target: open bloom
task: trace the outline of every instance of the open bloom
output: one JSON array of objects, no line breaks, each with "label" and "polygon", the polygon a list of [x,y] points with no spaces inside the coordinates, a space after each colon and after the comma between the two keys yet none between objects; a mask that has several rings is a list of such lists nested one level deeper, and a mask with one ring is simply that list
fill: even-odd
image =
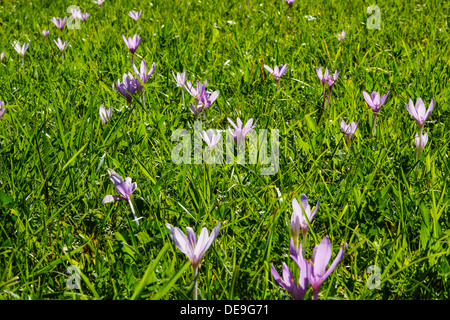
[{"label": "open bloom", "polygon": [[326,271],[326,268],[331,258],[332,251],[332,247],[328,235],[320,242],[320,244],[315,246],[313,253],[312,261],[308,263],[310,263],[309,281],[313,289],[313,294],[314,300],[318,300],[318,294],[320,287],[326,278],[331,274],[342,259],[345,253],[347,247],[347,243],[343,243],[339,251],[334,260],[328,269]]},{"label": "open bloom", "polygon": [[286,65],[282,65],[282,64],[279,66],[275,66],[273,70],[269,66],[265,65],[264,66],[265,69],[271,74],[272,74],[276,81],[278,82],[280,79],[288,69],[289,67]]},{"label": "open bloom", "polygon": [[62,31],[66,23],[67,19],[67,17],[61,18],[57,17],[59,18],[54,17],[50,20],[55,24],[55,26],[58,28]]},{"label": "open bloom", "polygon": [[128,176],[124,181],[121,176],[111,169],[108,169],[108,173],[111,181],[113,182],[116,187],[117,192],[122,196],[108,195],[103,198],[102,203],[104,204],[119,200],[124,200],[128,201],[134,216],[137,225],[139,225],[130,197],[136,189],[137,187],[136,181],[132,183],[132,179]]},{"label": "open bloom", "polygon": [[81,19],[83,22],[87,20],[87,19],[90,15],[90,13],[82,13],[81,15]]},{"label": "open bloom", "polygon": [[317,202],[315,207],[312,211],[307,198],[305,194],[302,194],[300,200],[301,206],[295,197],[292,202],[293,212],[291,216],[291,224],[290,224],[292,236],[295,238],[299,235],[301,229],[303,235],[306,235],[308,228],[308,220],[311,223],[318,209],[320,201],[320,197]]},{"label": "open bloom", "polygon": [[338,77],[340,73],[341,69],[340,69],[336,71],[335,72],[333,75],[328,75],[326,80],[330,89],[330,93],[331,91],[331,89]]},{"label": "open bloom", "polygon": [[379,111],[381,107],[385,102],[390,92],[389,90],[385,95],[383,95],[380,99],[380,94],[377,92],[373,92],[370,96],[367,92],[363,91],[363,95],[368,106],[373,110],[374,114],[378,114]]},{"label": "open bloom", "polygon": [[71,43],[66,41],[63,43],[62,41],[59,37],[56,41],[55,39],[54,41],[56,45],[60,50],[62,52],[64,51],[66,47]]},{"label": "open bloom", "polygon": [[282,277],[278,274],[272,262],[271,269],[272,275],[277,282],[296,300],[303,300],[309,284],[309,280],[308,278],[310,266],[307,262],[303,257],[301,243],[298,250],[295,247],[293,239],[291,237],[290,243],[290,247],[291,257],[297,264],[299,268],[299,278],[297,284],[296,283],[292,272],[288,266],[284,262],[282,269]]},{"label": "open bloom", "polygon": [[45,30],[43,30],[42,33],[43,36],[48,37],[49,33],[49,31]]},{"label": "open bloom", "polygon": [[426,132],[420,136],[416,133],[415,139],[414,142],[416,147],[419,152],[422,152],[426,145],[428,140],[428,133]]},{"label": "open bloom", "polygon": [[197,269],[204,255],[209,248],[217,237],[220,230],[221,223],[219,222],[217,226],[212,230],[210,236],[206,227],[202,228],[200,235],[197,239],[193,229],[189,227],[186,227],[187,236],[177,227],[175,227],[168,223],[166,223],[166,227],[169,229],[171,238],[174,242],[178,249],[186,255],[190,261],[195,270]]},{"label": "open bloom", "polygon": [[130,11],[128,15],[133,19],[136,21],[138,21],[141,15],[143,10],[139,11]]},{"label": "open bloom", "polygon": [[344,137],[349,145],[351,142],[351,140],[354,135],[359,124],[359,119],[358,122],[356,124],[353,122],[347,125],[345,121],[343,120],[342,119],[340,126],[341,131],[344,133]]},{"label": "open bloom", "polygon": [[206,132],[204,129],[202,132],[202,138],[206,143],[211,150],[215,149],[215,148],[221,139],[222,136],[220,131],[217,132],[217,134],[215,134],[213,129],[210,129]]},{"label": "open bloom", "polygon": [[425,104],[421,98],[418,98],[416,102],[415,107],[412,99],[409,100],[409,104],[407,105],[407,109],[411,115],[416,121],[420,129],[421,130],[422,130],[427,119],[431,113],[434,108],[435,102],[433,97],[432,100],[430,104],[428,109],[425,108]]},{"label": "open bloom", "polygon": [[126,38],[123,34],[123,38],[128,48],[133,55],[139,46],[141,41],[141,39],[136,33],[133,37],[133,38],[130,37]]},{"label": "open bloom", "polygon": [[147,64],[145,60],[143,60],[141,61],[140,70],[138,70],[133,61],[133,69],[135,73],[140,79],[145,84],[152,75],[155,70],[155,63],[153,63],[150,69],[147,74]]},{"label": "open bloom", "polygon": [[4,108],[5,103],[4,102],[0,100],[0,119],[2,118],[7,109],[8,108]]},{"label": "open bloom", "polygon": [[177,72],[176,74],[172,71],[173,76],[178,87],[183,88],[185,88],[185,84],[187,79],[186,70],[184,70],[184,72],[180,74],[180,73]]},{"label": "open bloom", "polygon": [[[116,88],[119,93],[124,97],[125,97],[128,103],[131,103],[132,99],[132,95],[138,93],[138,94],[142,92],[143,87],[141,83],[137,78],[133,77],[131,73],[128,73],[123,75],[123,82],[121,83],[119,78],[116,83]],[[114,87],[114,82],[113,84],[113,89]]]},{"label": "open bloom", "polygon": [[346,33],[344,29],[342,32],[337,34],[336,36],[339,41],[343,41],[345,39]]},{"label": "open bloom", "polygon": [[185,88],[192,97],[197,98],[201,92],[202,92],[206,90],[206,86],[208,82],[208,77],[203,85],[198,79],[197,82],[197,86],[198,87],[194,88],[190,81],[187,81]]},{"label": "open bloom", "polygon": [[0,62],[4,62],[3,61],[5,57],[5,53],[3,51],[0,55]]},{"label": "open bloom", "polygon": [[100,117],[103,124],[107,124],[105,123],[112,117],[112,113],[113,111],[112,106],[108,109],[107,109],[102,105],[101,104],[99,111]]},{"label": "open bloom", "polygon": [[238,145],[236,146],[242,146],[245,142],[245,138],[248,133],[254,128],[255,128],[258,120],[253,125],[253,118],[249,119],[243,128],[243,122],[238,117],[237,120],[237,125],[229,118],[227,118],[229,122],[234,128],[234,133],[229,127],[228,130],[229,132],[233,138],[235,143]]},{"label": "open bloom", "polygon": [[104,1],[105,0],[99,0],[95,1],[92,1],[101,7]]},{"label": "open bloom", "polygon": [[209,92],[211,91],[206,91],[204,87],[202,91],[197,95],[196,99],[202,103],[204,107],[202,108],[205,110],[209,108],[214,102],[217,98],[219,94],[219,91]]},{"label": "open bloom", "polygon": [[22,46],[19,41],[14,41],[13,45],[14,49],[18,52],[21,57],[24,58],[25,52],[26,52],[28,48],[31,43],[32,42],[26,43],[25,42]]},{"label": "open bloom", "polygon": [[289,6],[290,7],[292,7],[293,3],[294,5],[295,0],[285,0],[286,2]]},{"label": "open bloom", "polygon": [[81,11],[77,9],[73,9],[72,7],[71,11],[72,17],[73,20],[80,19],[81,19],[82,15]]},{"label": "open bloom", "polygon": [[322,72],[322,66],[317,68],[316,69],[316,73],[319,79],[323,86],[327,83],[327,80],[329,76],[328,74],[329,74],[327,67],[324,74]]}]

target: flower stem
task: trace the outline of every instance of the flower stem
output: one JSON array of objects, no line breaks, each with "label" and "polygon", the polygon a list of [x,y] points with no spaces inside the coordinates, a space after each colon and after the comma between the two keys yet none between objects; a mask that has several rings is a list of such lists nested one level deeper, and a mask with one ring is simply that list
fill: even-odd
[{"label": "flower stem", "polygon": [[277,80],[277,93],[279,90],[279,80]]},{"label": "flower stem", "polygon": [[193,271],[194,283],[193,296],[194,300],[197,300],[198,298],[197,294],[198,285],[197,280],[198,270],[198,266],[193,266]]},{"label": "flower stem", "polygon": [[376,125],[377,115],[375,112],[374,116],[373,127],[373,134],[375,137],[376,133]]},{"label": "flower stem", "polygon": [[131,210],[134,216],[137,226],[139,227],[139,222],[138,222],[136,214],[132,203],[131,199],[128,199],[129,205],[130,203]]},{"label": "flower stem", "polygon": [[330,101],[332,88],[330,86],[328,93],[327,110],[326,108],[327,112],[328,114],[329,109],[329,105]]}]

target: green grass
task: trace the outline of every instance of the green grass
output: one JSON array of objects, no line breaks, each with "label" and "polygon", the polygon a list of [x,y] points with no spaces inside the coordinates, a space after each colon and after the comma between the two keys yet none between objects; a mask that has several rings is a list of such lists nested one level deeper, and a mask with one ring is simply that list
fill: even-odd
[{"label": "green grass", "polygon": [[[124,1],[105,1],[101,9],[91,1],[26,2],[4,0],[0,5],[0,51],[7,55],[0,67],[0,98],[8,108],[0,123],[0,299],[192,299],[192,271],[187,259],[170,239],[165,223],[197,231],[223,223],[218,237],[203,259],[198,277],[199,299],[292,299],[271,277],[272,261],[279,272],[283,261],[294,267],[289,255],[291,201],[306,193],[312,206],[320,196],[321,204],[309,230],[305,257],[310,260],[314,246],[328,235],[333,246],[332,260],[345,240],[349,247],[341,263],[321,287],[319,299],[449,299],[449,143],[449,16],[450,4],[429,0],[418,3],[399,1],[380,1],[381,29],[367,29],[367,7],[374,3],[363,1],[295,1],[291,11],[284,1],[250,1],[250,11],[246,1]],[[279,172],[271,176],[259,175],[261,164],[176,165],[171,161],[172,132],[183,127],[192,133],[194,118],[187,105],[195,100],[186,94],[186,108],[171,73],[186,68],[190,81],[209,79],[207,90],[220,90],[219,97],[209,110],[203,128],[228,129],[228,118],[259,119],[256,129],[279,129],[280,138]],[[128,108],[125,99],[112,89],[112,83],[131,70],[131,56],[122,38],[137,33],[142,39],[135,61],[156,62],[156,71],[145,86],[145,107],[137,100]],[[424,129],[430,135],[417,170],[413,139],[418,127],[404,104],[421,97],[428,106],[433,97],[437,103]],[[117,193],[108,176],[107,167],[138,183],[133,198],[141,227],[132,222],[132,212],[124,201],[102,205],[103,196]],[[321,113],[322,87],[314,71],[318,66],[342,70],[332,92],[329,115]],[[59,31],[49,19],[65,16],[68,5],[76,5],[92,15],[77,29]],[[377,119],[377,136],[372,136],[372,112],[365,102],[361,91],[391,92]],[[360,122],[351,149],[347,147],[339,127],[341,119]],[[263,69],[263,65],[287,64],[290,68],[281,80],[279,93],[272,77]],[[81,272],[81,289],[68,289],[68,266],[77,265]],[[372,265],[380,267],[380,289],[369,289],[367,268]],[[15,40],[24,41],[32,40],[23,63],[10,44]],[[97,113],[101,104],[114,107],[112,120],[103,126]],[[53,40],[59,37],[72,43],[64,54],[64,64]],[[138,23],[128,16],[128,11],[145,9]],[[348,36],[340,43],[334,35],[345,29]],[[50,30],[49,39],[42,36],[42,29]],[[304,298],[312,299],[311,286]]]}]

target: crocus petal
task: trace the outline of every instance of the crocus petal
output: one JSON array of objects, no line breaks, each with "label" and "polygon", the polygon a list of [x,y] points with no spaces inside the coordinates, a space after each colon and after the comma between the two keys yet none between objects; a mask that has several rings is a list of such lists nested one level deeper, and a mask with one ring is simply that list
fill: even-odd
[{"label": "crocus petal", "polygon": [[331,244],[329,239],[327,235],[319,244],[314,248],[312,261],[314,266],[314,274],[317,275],[324,277],[322,276],[326,273],[326,268],[331,258],[332,250]]}]

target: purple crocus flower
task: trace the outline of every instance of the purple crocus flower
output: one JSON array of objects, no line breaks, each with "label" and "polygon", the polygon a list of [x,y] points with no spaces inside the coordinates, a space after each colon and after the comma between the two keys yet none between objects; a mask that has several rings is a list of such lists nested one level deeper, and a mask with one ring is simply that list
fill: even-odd
[{"label": "purple crocus flower", "polygon": [[0,62],[4,62],[3,61],[5,57],[5,53],[3,51],[0,55]]},{"label": "purple crocus flower", "polygon": [[14,41],[13,46],[14,48],[21,57],[24,58],[25,52],[26,52],[28,48],[31,43],[32,42],[26,43],[25,42],[22,46],[20,42],[16,41]]},{"label": "purple crocus flower", "polygon": [[56,45],[60,50],[62,53],[70,43],[70,42],[65,41],[64,44],[60,38],[56,39],[58,40],[54,40],[54,41]]},{"label": "purple crocus flower", "polygon": [[211,150],[215,149],[215,148],[221,139],[222,136],[220,131],[217,132],[217,134],[215,134],[213,129],[210,129],[206,132],[204,129],[202,132],[202,138],[206,143]]},{"label": "purple crocus flower", "polygon": [[90,15],[90,13],[82,13],[81,15],[81,19],[84,23]]},{"label": "purple crocus flower", "polygon": [[134,210],[130,196],[132,195],[135,190],[136,190],[137,186],[136,182],[132,183],[132,179],[128,176],[124,181],[121,176],[111,169],[108,169],[108,173],[111,180],[116,187],[117,192],[122,196],[109,195],[105,196],[102,201],[103,204],[109,203],[115,201],[122,200],[126,200],[129,204],[133,213],[137,226],[140,226]]},{"label": "purple crocus flower", "polygon": [[356,124],[353,122],[347,125],[345,121],[343,120],[342,119],[340,126],[341,131],[344,133],[344,137],[346,141],[349,146],[351,145],[351,140],[354,135],[359,124],[359,119],[358,122]]},{"label": "purple crocus flower", "polygon": [[188,92],[192,97],[197,98],[200,93],[206,89],[206,86],[208,82],[208,77],[203,85],[202,85],[200,81],[198,79],[197,82],[197,86],[198,87],[194,88],[190,81],[187,81],[185,87]]},{"label": "purple crocus flower", "polygon": [[123,34],[123,38],[126,44],[132,55],[134,55],[135,52],[139,46],[141,41],[141,39],[136,33],[133,37],[133,38],[130,37],[126,38]]},{"label": "purple crocus flower", "polygon": [[4,102],[0,100],[0,119],[2,118],[7,109],[8,108],[4,108],[5,104]]},{"label": "purple crocus flower", "polygon": [[300,200],[301,206],[295,197],[292,202],[293,212],[291,216],[291,225],[290,223],[292,237],[296,246],[298,242],[298,236],[301,229],[304,239],[305,239],[308,229],[308,220],[310,224],[311,223],[318,209],[320,201],[320,197],[318,200],[315,207],[312,211],[307,198],[305,194],[302,194]]},{"label": "purple crocus flower", "polygon": [[81,11],[77,9],[73,9],[72,7],[71,11],[72,17],[73,20],[80,19],[81,19],[82,15]]},{"label": "purple crocus flower", "polygon": [[430,115],[434,108],[435,102],[433,97],[432,100],[430,104],[428,109],[425,108],[425,104],[421,98],[418,98],[414,107],[414,104],[411,98],[409,101],[409,106],[407,103],[407,109],[411,115],[416,121],[419,127],[419,128],[421,132],[427,119]]},{"label": "purple crocus flower", "polygon": [[221,226],[220,221],[217,226],[212,230],[210,236],[206,227],[202,228],[201,232],[197,240],[194,230],[190,227],[186,227],[187,236],[177,227],[175,227],[168,223],[166,225],[170,232],[170,236],[179,250],[183,252],[187,256],[191,263],[194,268],[198,268],[199,265],[204,255],[209,248],[217,237]]},{"label": "purple crocus flower", "polygon": [[291,8],[295,1],[296,0],[285,0],[286,2],[289,6]]},{"label": "purple crocus flower", "polygon": [[380,95],[378,92],[374,92],[369,96],[368,92],[363,91],[363,95],[367,104],[373,111],[374,114],[373,131],[374,136],[376,133],[376,122],[378,113],[381,107],[385,102],[390,92],[389,90],[385,95],[383,95],[380,99]]},{"label": "purple crocus flower", "polygon": [[280,79],[288,69],[289,67],[286,65],[282,65],[282,64],[279,66],[275,66],[273,70],[268,66],[266,65],[264,65],[264,67],[269,73],[273,75],[273,76],[277,82],[277,92],[279,89],[279,81]]},{"label": "purple crocus flower", "polygon": [[113,109],[112,106],[108,109],[107,109],[102,105],[101,104],[99,111],[100,117],[103,124],[105,125],[107,121],[109,121],[112,116]]},{"label": "purple crocus flower", "polygon": [[42,31],[42,35],[48,38],[49,32],[50,31],[44,30]]},{"label": "purple crocus flower", "polygon": [[[116,88],[119,93],[126,98],[128,103],[131,103],[132,99],[132,95],[136,94],[134,93],[138,93],[138,94],[142,92],[143,87],[140,81],[132,76],[131,73],[128,73],[123,75],[123,81],[121,84],[119,78],[116,83]],[[113,89],[114,87],[114,82],[113,84]]]},{"label": "purple crocus flower", "polygon": [[66,23],[67,19],[67,17],[61,18],[57,17],[59,18],[54,17],[50,20],[55,24],[55,26],[58,28],[62,31]]},{"label": "purple crocus flower", "polygon": [[202,103],[204,107],[203,106],[203,110],[205,110],[209,108],[214,102],[217,98],[219,94],[219,91],[209,92],[211,91],[206,91],[204,87],[203,86],[203,90],[197,95],[196,99]]},{"label": "purple crocus flower", "polygon": [[339,41],[343,41],[345,39],[346,33],[344,29],[342,32],[337,34],[336,36]]},{"label": "purple crocus flower", "polygon": [[197,276],[199,265],[205,253],[210,247],[217,237],[221,226],[220,221],[217,226],[212,230],[209,236],[207,228],[203,227],[197,240],[193,229],[187,226],[186,228],[187,237],[178,227],[175,227],[168,223],[166,223],[166,227],[169,229],[170,237],[174,242],[178,249],[186,255],[190,261],[193,267],[193,273],[195,284],[193,295],[195,300],[197,300]]},{"label": "purple crocus flower", "polygon": [[101,7],[104,2],[104,0],[99,0],[95,1],[92,1]]},{"label": "purple crocus flower", "polygon": [[385,102],[390,92],[389,90],[385,95],[383,95],[380,99],[380,94],[377,92],[373,92],[370,96],[367,92],[363,91],[363,95],[368,106],[372,109],[374,114],[377,115],[381,107]]},{"label": "purple crocus flower", "polygon": [[173,76],[178,87],[183,88],[181,89],[185,88],[186,81],[187,79],[186,71],[184,68],[184,72],[180,74],[180,73],[177,72],[175,76],[175,74],[173,70],[172,72]]},{"label": "purple crocus flower", "polygon": [[139,10],[141,11],[130,11],[128,15],[133,19],[136,21],[138,21],[141,16],[143,10]]},{"label": "purple crocus flower", "polygon": [[303,300],[309,284],[309,280],[308,278],[310,266],[307,262],[303,257],[302,250],[302,245],[300,244],[298,252],[296,249],[294,243],[294,241],[291,237],[290,244],[290,250],[292,259],[296,262],[299,268],[299,277],[297,285],[296,283],[293,274],[289,267],[283,262],[282,274],[282,278],[279,274],[272,263],[271,268],[272,275],[277,282],[296,300]]},{"label": "purple crocus flower", "polygon": [[338,77],[340,73],[341,69],[340,69],[336,71],[335,71],[334,75],[329,74],[326,79],[331,93],[331,89]]},{"label": "purple crocus flower", "polygon": [[320,287],[327,277],[331,274],[342,259],[346,251],[347,247],[347,243],[343,243],[340,250],[330,266],[327,271],[326,268],[331,258],[332,250],[332,246],[327,235],[320,243],[320,244],[315,246],[313,253],[312,261],[309,262],[310,266],[310,271],[308,275],[309,281],[313,289],[313,296],[314,300],[317,300]]},{"label": "purple crocus flower", "polygon": [[138,70],[133,61],[133,69],[135,73],[143,83],[146,83],[148,80],[152,75],[155,70],[155,63],[153,63],[148,73],[147,72],[147,64],[145,60],[143,60],[141,61],[140,70]]},{"label": "purple crocus flower", "polygon": [[244,145],[246,136],[251,130],[255,128],[258,121],[258,119],[253,125],[253,118],[249,119],[243,128],[243,122],[238,117],[237,120],[237,125],[235,125],[233,121],[229,118],[227,118],[229,122],[234,128],[234,133],[229,127],[228,130],[232,137],[233,137],[234,141],[238,147]]}]

